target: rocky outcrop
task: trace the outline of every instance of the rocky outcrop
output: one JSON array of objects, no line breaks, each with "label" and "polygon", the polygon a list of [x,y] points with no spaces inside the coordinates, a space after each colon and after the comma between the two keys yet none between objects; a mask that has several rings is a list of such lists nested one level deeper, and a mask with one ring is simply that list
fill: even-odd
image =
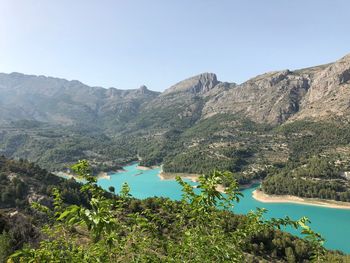
[{"label": "rocky outcrop", "polygon": [[298,74],[286,70],[284,71],[267,73],[259,76],[239,85],[222,92],[208,101],[203,110],[203,117],[210,116],[217,113],[222,113],[239,114],[258,122],[279,123],[284,121],[299,110],[301,100],[308,90],[310,85],[310,79]]},{"label": "rocky outcrop", "polygon": [[145,94],[150,91],[148,89],[145,85],[143,85],[139,87],[141,88],[138,89],[138,93],[143,94]]},{"label": "rocky outcrop", "polygon": [[203,118],[219,113],[223,113],[238,114],[258,122],[262,122],[274,124],[279,124],[288,120],[303,119],[320,119],[337,117],[350,118],[350,54],[334,63],[305,69],[293,71],[287,70],[267,73],[253,78],[242,84],[224,91],[211,98],[206,104],[203,110]]},{"label": "rocky outcrop", "polygon": [[59,124],[96,123],[100,120],[117,125],[137,118],[144,123],[153,123],[167,121],[173,123],[178,117],[182,120],[189,119],[189,123],[221,113],[235,114],[262,123],[278,124],[299,119],[319,119],[337,117],[349,119],[350,114],[350,54],[334,63],[294,71],[286,70],[266,73],[251,79],[239,85],[232,83],[220,82],[214,73],[204,73],[184,80],[172,86],[161,93],[151,91],[144,85],[134,90],[121,90],[113,88],[106,89],[98,87],[90,87],[78,81],[71,81],[41,76],[30,76],[18,73],[6,74],[0,74],[0,123],[8,123],[12,120],[28,119]]},{"label": "rocky outcrop", "polygon": [[320,119],[336,117],[347,119],[350,117],[350,56],[349,54],[336,62],[328,65],[317,72],[311,79],[310,89],[301,102],[301,110],[290,120],[301,119]]},{"label": "rocky outcrop", "polygon": [[218,81],[216,75],[212,73],[204,73],[184,80],[174,85],[167,89],[157,97],[155,98],[143,108],[140,112],[139,120],[142,122],[136,125],[143,128],[145,122],[149,126],[165,128],[174,127],[174,124],[188,127],[200,119],[204,102],[204,98],[213,96],[225,89],[230,84],[223,84]]},{"label": "rocky outcrop", "polygon": [[217,79],[216,75],[212,73],[203,73],[201,74],[182,81],[167,89],[162,93],[162,97],[168,95],[172,93],[179,93],[184,92],[194,94],[203,94],[209,91],[215,87],[216,85],[220,83]]},{"label": "rocky outcrop", "polygon": [[70,81],[63,79],[42,76],[26,75],[19,73],[12,73],[10,74],[0,74],[0,123],[6,123],[23,119],[34,120],[56,124],[70,125],[86,123],[98,123],[98,121],[104,119],[113,120],[114,113],[118,119],[117,114],[122,111],[125,116],[131,115],[135,115],[142,104],[150,101],[159,95],[159,93],[151,91],[144,86],[139,89],[129,90],[121,90],[113,88],[106,89],[99,87],[90,87],[78,81]]}]

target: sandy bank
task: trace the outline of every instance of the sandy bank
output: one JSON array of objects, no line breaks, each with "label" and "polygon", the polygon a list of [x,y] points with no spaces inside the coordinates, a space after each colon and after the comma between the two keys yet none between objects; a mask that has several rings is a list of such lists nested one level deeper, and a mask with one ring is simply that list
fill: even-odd
[{"label": "sandy bank", "polygon": [[183,179],[188,179],[192,181],[193,182],[197,182],[198,178],[201,175],[197,174],[181,173],[169,173],[161,172],[157,175],[162,179],[160,180],[176,180],[174,179],[178,176],[182,178]]},{"label": "sandy bank", "polygon": [[97,176],[98,179],[105,179],[110,180],[110,174],[109,176],[107,172],[100,172]]},{"label": "sandy bank", "polygon": [[[169,173],[161,172],[157,175],[162,179],[160,180],[176,180],[174,179],[178,176],[182,178],[183,179],[187,179],[192,181],[193,182],[198,182],[198,179],[200,175],[200,174],[179,173]],[[222,193],[226,192],[225,191],[225,187],[222,185],[218,185],[216,188],[216,190]]]},{"label": "sandy bank", "polygon": [[252,197],[258,201],[265,203],[292,203],[306,205],[320,206],[323,207],[341,209],[350,209],[350,203],[348,202],[343,202],[330,200],[326,200],[310,198],[303,198],[295,196],[287,195],[270,195],[266,194],[260,190],[256,189],[253,193]]},{"label": "sandy bank", "polygon": [[142,166],[137,166],[136,168],[139,170],[149,170],[158,168],[161,166],[154,166],[150,167]]}]

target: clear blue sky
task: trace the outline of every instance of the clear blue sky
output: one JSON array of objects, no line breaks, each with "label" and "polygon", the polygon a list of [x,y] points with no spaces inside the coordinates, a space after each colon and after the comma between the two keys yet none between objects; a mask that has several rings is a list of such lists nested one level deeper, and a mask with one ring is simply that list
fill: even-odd
[{"label": "clear blue sky", "polygon": [[273,70],[301,68],[333,61],[350,52],[350,20],[349,16],[350,0],[210,0],[126,0],[122,1],[92,0],[0,0],[0,72],[20,72],[29,74],[46,75],[79,80],[87,84],[125,89],[136,88],[143,84],[154,90],[162,90],[183,79],[202,72],[215,72],[220,80],[240,83],[258,74]]}]

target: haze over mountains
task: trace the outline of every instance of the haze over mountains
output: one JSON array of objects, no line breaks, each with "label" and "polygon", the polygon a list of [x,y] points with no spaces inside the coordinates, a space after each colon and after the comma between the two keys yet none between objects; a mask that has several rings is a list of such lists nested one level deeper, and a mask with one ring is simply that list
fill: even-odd
[{"label": "haze over mountains", "polygon": [[6,122],[25,119],[51,123],[69,125],[79,123],[86,121],[92,121],[104,116],[110,112],[117,113],[124,110],[128,110],[132,113],[137,111],[144,101],[150,100],[158,95],[158,93],[150,91],[143,86],[135,90],[120,90],[112,88],[108,89],[97,87],[90,87],[78,81],[69,81],[62,79],[40,76],[25,75],[18,73],[13,73],[9,74],[0,74],[0,89],[1,121]]},{"label": "haze over mountains", "polygon": [[90,87],[78,81],[70,81],[50,77],[26,75],[18,73],[0,74],[0,123],[7,123],[22,119],[66,125],[79,124],[86,122],[97,122],[122,120],[128,122],[145,112],[149,114],[153,111],[156,117],[161,110],[170,108],[178,113],[175,118],[183,119],[190,118],[194,121],[212,116],[219,113],[239,114],[254,121],[275,124],[284,122],[289,119],[314,118],[327,118],[333,116],[349,118],[349,106],[350,54],[333,63],[294,71],[287,70],[265,73],[240,84],[220,82],[214,73],[203,73],[180,82],[160,93],[151,91],[144,86],[134,90],[120,90],[112,88],[106,89],[98,87]]},{"label": "haze over mountains", "polygon": [[[179,82],[161,93],[152,91],[143,86],[133,90],[121,90],[113,88],[90,87],[80,82],[49,77],[26,75],[20,73],[0,74],[0,152],[8,157],[23,158],[36,162],[49,169],[59,169],[82,158],[93,160],[107,169],[121,163],[140,158],[145,165],[164,164],[164,168],[169,171],[198,172],[211,168],[209,164],[215,164],[219,168],[232,170],[243,169],[231,164],[237,161],[236,155],[223,152],[249,148],[248,164],[281,161],[291,157],[293,150],[288,142],[290,138],[278,136],[270,129],[284,123],[293,123],[303,121],[348,123],[350,115],[350,54],[333,63],[294,71],[286,70],[266,73],[253,78],[241,84],[222,82],[212,73],[204,73]],[[186,165],[186,159],[191,160],[191,165]],[[279,152],[278,159],[274,153],[277,149]],[[274,141],[266,138],[273,135]],[[60,166],[51,167],[53,163]],[[197,162],[195,167],[189,167]]]}]

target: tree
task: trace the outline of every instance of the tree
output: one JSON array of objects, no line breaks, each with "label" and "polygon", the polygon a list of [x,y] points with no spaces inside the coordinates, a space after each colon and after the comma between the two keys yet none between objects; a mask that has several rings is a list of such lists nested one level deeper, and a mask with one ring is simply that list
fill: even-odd
[{"label": "tree", "polygon": [[110,192],[115,193],[115,187],[111,186],[107,189],[110,191]]},{"label": "tree", "polygon": [[11,247],[10,242],[11,240],[9,234],[5,232],[4,231],[1,235],[0,233],[0,262],[5,262],[5,261],[10,254],[11,252]]}]

